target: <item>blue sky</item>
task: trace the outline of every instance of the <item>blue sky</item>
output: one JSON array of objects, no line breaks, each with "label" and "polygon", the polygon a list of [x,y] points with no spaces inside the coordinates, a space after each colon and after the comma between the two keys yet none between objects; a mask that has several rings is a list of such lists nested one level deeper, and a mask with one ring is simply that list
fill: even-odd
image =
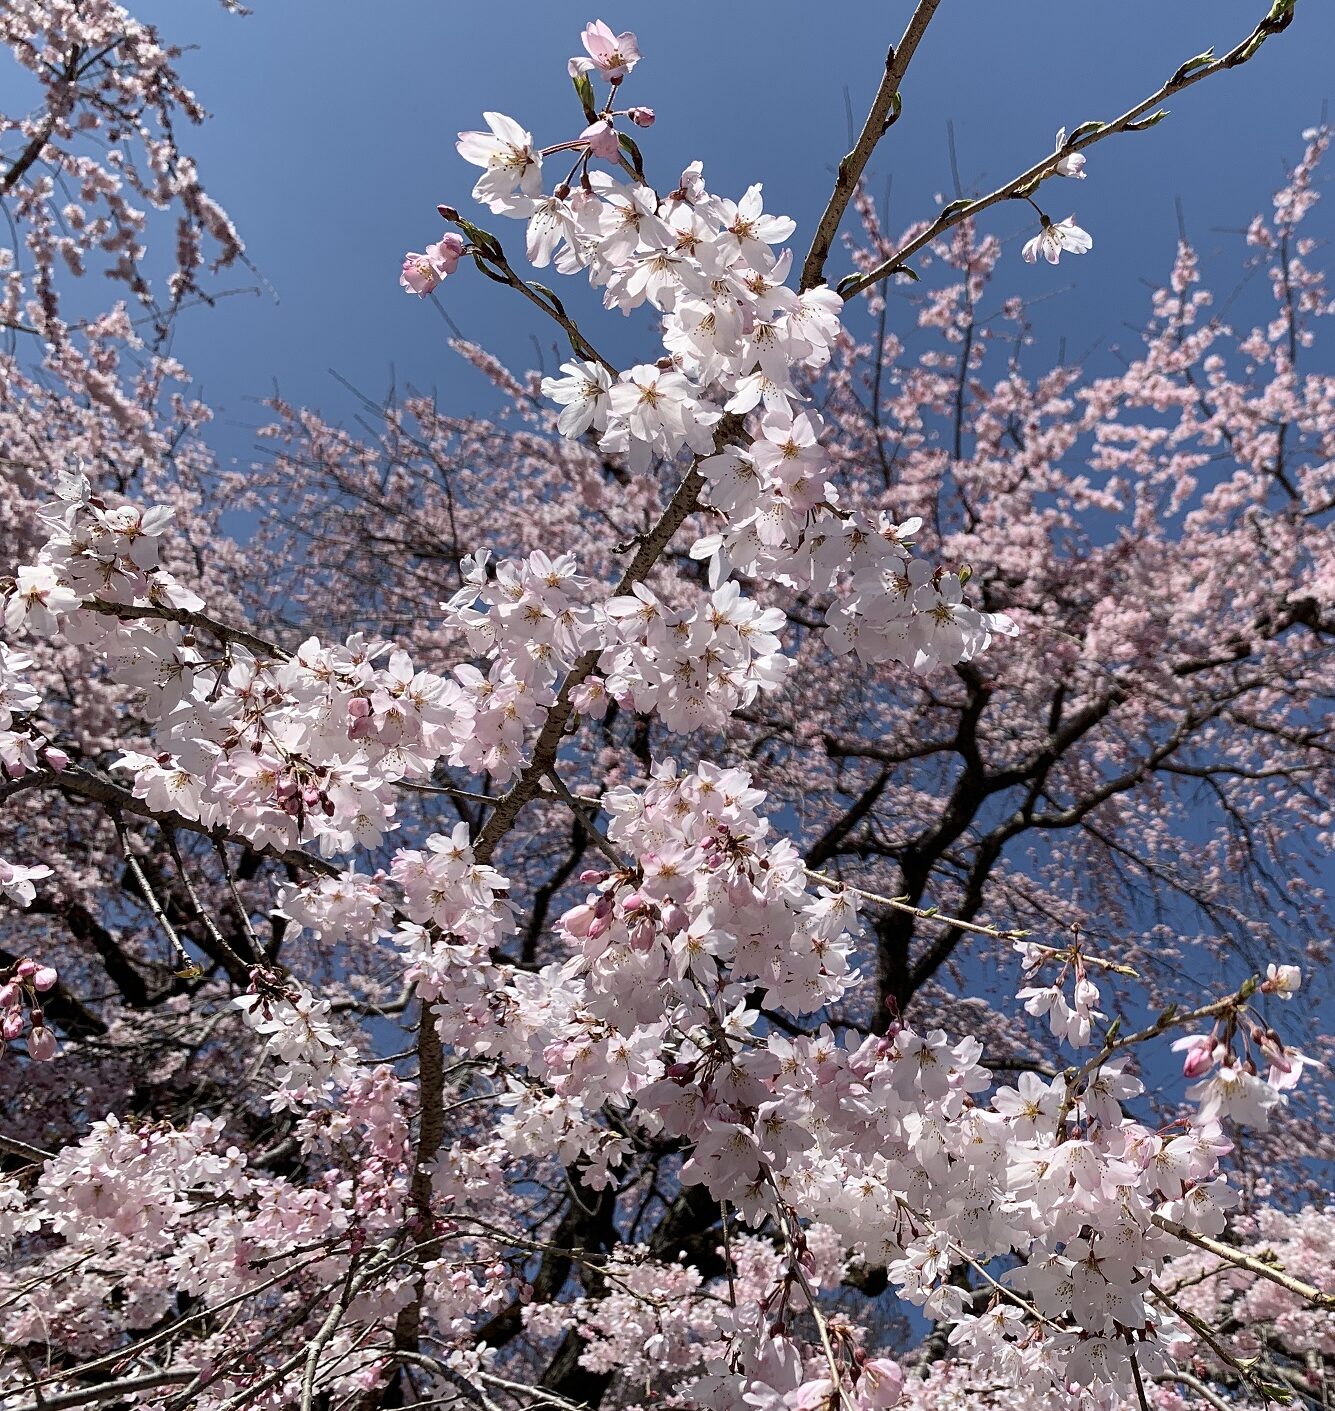
[{"label": "blue sky", "polygon": [[[397,288],[401,255],[440,234],[434,206],[443,200],[466,210],[474,173],[453,150],[457,130],[480,126],[483,109],[507,110],[547,143],[572,135],[581,124],[564,69],[583,23],[596,16],[638,31],[645,58],[627,86],[627,100],[655,107],[660,121],[640,137],[652,180],[666,188],[689,159],[703,157],[712,189],[733,195],[760,179],[768,207],[796,217],[799,257],[847,141],[846,89],[858,124],[878,80],[886,45],[898,36],[912,7],[904,0],[836,0],[821,7],[789,0],[690,0],[595,9],[561,0],[469,6],[432,0],[255,0],[255,14],[237,19],[209,0],[151,0],[135,7],[172,41],[197,45],[181,66],[214,117],[189,139],[212,190],[234,216],[268,289],[186,315],[175,347],[220,415],[213,437],[223,455],[247,460],[271,390],[342,417],[352,409],[332,370],[375,398],[391,384],[434,390],[451,411],[487,410],[494,400],[485,381],[449,351],[439,314]],[[1232,274],[1243,254],[1236,234],[1301,150],[1300,130],[1321,118],[1335,51],[1335,4],[1300,0],[1296,22],[1249,64],[1180,94],[1170,119],[1149,132],[1105,141],[1089,153],[1089,180],[1063,183],[1053,198],[1096,235],[1095,252],[1054,269],[1024,267],[1017,255],[1034,222],[1023,206],[1007,203],[983,219],[1007,244],[1008,260],[997,293],[1036,299],[1039,331],[1050,352],[1062,338],[1072,358],[1106,355],[1147,308],[1144,280],[1166,272],[1177,235],[1176,197],[1194,241]],[[953,195],[946,127],[952,121],[964,191],[989,189],[1049,150],[1056,127],[1117,115],[1211,43],[1221,51],[1247,34],[1268,0],[1067,0],[945,0],[904,86],[905,114],[879,149],[871,171],[896,229]],[[464,269],[441,292],[462,332],[521,368],[553,359],[553,330],[516,297]],[[625,364],[642,359],[657,343],[645,322],[611,314],[595,339]],[[522,228],[497,218],[497,233],[522,254]],[[255,283],[245,272],[224,285]]]}]

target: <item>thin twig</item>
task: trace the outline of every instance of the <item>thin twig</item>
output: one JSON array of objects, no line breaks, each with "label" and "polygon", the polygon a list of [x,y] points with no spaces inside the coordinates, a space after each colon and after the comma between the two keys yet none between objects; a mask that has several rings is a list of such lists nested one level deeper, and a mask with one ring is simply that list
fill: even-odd
[{"label": "thin twig", "polygon": [[590,835],[596,847],[622,872],[635,872],[635,866],[617,852],[615,846],[593,822],[600,810],[599,806],[591,801],[580,799],[573,795],[557,773],[554,765],[546,774],[556,791],[556,796],[580,816],[586,830]]},{"label": "thin twig", "polygon": [[142,898],[167,939],[181,966],[180,974],[186,977],[193,977],[201,972],[198,964],[191,958],[167,917],[155,893],[139,860],[133,850],[123,818],[118,807],[109,810],[125,859],[139,889]]},{"label": "thin twig", "polygon": [[833,189],[825,209],[817,223],[811,245],[802,268],[799,288],[806,292],[822,282],[824,266],[843,217],[875,148],[900,113],[900,86],[917,47],[942,0],[919,0],[899,45],[888,50],[882,79],[869,110],[861,132],[849,153],[840,161]]},{"label": "thin twig", "polygon": [[1275,0],[1269,12],[1249,36],[1224,55],[1192,68],[1189,60],[1163,86],[1112,121],[1067,141],[1060,150],[1048,155],[989,194],[974,200],[947,204],[927,228],[869,271],[849,276],[840,282],[836,289],[847,301],[902,268],[904,261],[949,229],[1002,201],[1027,195],[1043,180],[1053,174],[1060,160],[1120,132],[1144,130],[1159,118],[1146,115],[1164,99],[1218,73],[1246,62],[1258,51],[1266,38],[1287,28],[1293,17],[1295,0]]}]

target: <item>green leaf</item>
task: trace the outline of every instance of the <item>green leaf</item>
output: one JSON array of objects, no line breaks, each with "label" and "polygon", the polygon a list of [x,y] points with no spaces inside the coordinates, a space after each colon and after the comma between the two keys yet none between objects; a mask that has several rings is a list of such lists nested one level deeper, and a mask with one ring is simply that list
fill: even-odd
[{"label": "green leaf", "polygon": [[593,86],[586,72],[573,76],[572,82],[587,121],[592,124],[597,118],[596,104]]},{"label": "green leaf", "polygon": [[973,204],[972,198],[961,198],[952,201],[942,208],[938,215],[938,221],[948,220]]},{"label": "green leaf", "polygon": [[627,155],[637,178],[642,182],[645,180],[642,156],[637,145],[629,135],[622,133],[618,133],[618,140],[622,149]]},{"label": "green leaf", "polygon": [[550,302],[553,307],[563,318],[567,315],[562,302],[551,289],[536,281],[529,281],[530,287],[545,296]]},{"label": "green leaf", "polygon": [[460,217],[456,222],[477,248],[485,255],[491,258],[503,258],[503,251],[497,239],[489,233],[467,220]]},{"label": "green leaf", "polygon": [[1084,136],[1101,129],[1107,125],[1103,122],[1096,119],[1082,123],[1068,134],[1066,146],[1070,146],[1072,142]]},{"label": "green leaf", "polygon": [[1188,75],[1212,62],[1214,58],[1214,51],[1212,46],[1205,51],[1189,59],[1176,70],[1169,82],[1168,87],[1172,88],[1180,84]]},{"label": "green leaf", "polygon": [[508,286],[510,281],[503,276],[495,272],[485,261],[482,255],[474,252],[473,261],[480,272],[493,281]]},{"label": "green leaf", "polygon": [[899,265],[889,272],[895,275],[901,275],[907,278],[912,282],[921,282],[919,274],[909,266],[905,265]]},{"label": "green leaf", "polygon": [[1138,121],[1127,124],[1126,130],[1138,132],[1148,130],[1169,116],[1169,109],[1160,109],[1145,118]]},{"label": "green leaf", "polygon": [[965,563],[960,566],[957,575],[961,587],[965,586],[971,579],[973,572],[971,565]]}]

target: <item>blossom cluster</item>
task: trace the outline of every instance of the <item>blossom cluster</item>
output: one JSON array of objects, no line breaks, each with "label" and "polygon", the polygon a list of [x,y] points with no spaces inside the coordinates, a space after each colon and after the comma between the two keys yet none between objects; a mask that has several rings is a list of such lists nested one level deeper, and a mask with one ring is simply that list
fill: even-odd
[{"label": "blossom cluster", "polygon": [[[37,548],[2,587],[5,625],[32,653],[0,645],[0,788],[72,793],[118,843],[45,844],[64,890],[86,853],[127,880],[85,929],[131,983],[59,1043],[53,1025],[80,967],[31,939],[0,976],[0,1035],[37,1084],[67,1075],[75,1097],[51,1121],[53,1152],[5,1133],[0,1225],[0,1345],[21,1353],[23,1404],[82,1404],[94,1395],[208,1411],[462,1399],[490,1406],[485,1386],[573,1405],[552,1387],[523,1387],[538,1341],[644,1403],[691,1411],[884,1411],[894,1404],[1141,1408],[1187,1362],[1236,1371],[1198,1319],[1265,1323],[1256,1347],[1330,1351],[1328,1320],[1219,1236],[1273,1238],[1295,1262],[1332,1246],[1329,1212],[1253,1216],[1231,1158],[1241,1129],[1269,1132],[1312,1061],[1282,1037],[1273,1009],[1301,988],[1299,968],[1274,962],[1234,993],[1121,1037],[1116,966],[1071,943],[1019,942],[1018,1006],[1054,1039],[1060,1062],[993,1049],[1003,1026],[889,1003],[867,1017],[862,908],[1000,939],[999,931],[817,874],[781,829],[808,774],[767,793],[754,767],[657,756],[665,736],[715,731],[786,681],[805,691],[803,649],[924,672],[972,660],[1016,624],[964,600],[969,577],[917,555],[922,519],[894,520],[844,442],[856,346],[830,287],[791,287],[793,221],[766,211],[759,185],[735,201],[708,191],[699,162],[660,196],[630,133],[655,119],[620,96],[642,59],[636,36],[595,21],[569,68],[586,125],[548,148],[500,112],[458,142],[490,212],[524,222],[530,263],[587,278],[609,309],[654,317],[662,353],[620,371],[597,354],[550,292],[515,276],[494,237],[443,207],[455,227],[403,263],[402,287],[429,296],[468,259],[559,316],[576,352],[556,376],[514,385],[559,470],[530,503],[558,492],[581,457],[650,503],[660,474],[680,488],[615,554],[635,552],[614,588],[598,582],[587,552],[453,553],[462,584],[412,639],[309,637],[292,651],[255,634],[167,537],[190,503],[96,490],[82,471],[61,477]],[[944,743],[884,723],[830,792],[849,797],[861,766],[899,746],[964,757],[963,787],[1000,795],[1031,745],[1042,765],[1025,810],[1045,810],[1067,786],[1046,738],[1098,712],[1074,668],[1047,712],[1029,708],[1037,672],[1015,670],[1023,703],[983,762],[981,716],[1000,683],[948,671],[931,709],[960,717]],[[938,1328],[945,1365],[915,1376],[848,1315],[837,1286],[869,1269]],[[1060,528],[1064,507],[1002,547],[982,601],[1046,602],[1054,584],[1021,561]],[[63,708],[44,657],[78,661],[122,712],[115,732]],[[132,1070],[158,1031],[135,1022],[137,966],[154,979],[181,1087]],[[142,906],[180,951],[171,916],[216,963],[170,974],[121,920]],[[987,402],[996,435],[1042,442],[1016,378]],[[966,288],[929,294],[921,322],[960,336],[976,273],[965,250]],[[1089,250],[1088,234],[1043,213],[1026,260]],[[173,859],[161,907],[125,829],[125,813]],[[1277,214],[1286,288],[1317,302],[1283,224],[1312,194],[1296,190]],[[1159,1038],[1182,1055],[1182,1102],[1144,1089]],[[941,391],[923,363],[887,403],[906,426]],[[403,989],[396,1005],[345,997],[344,955],[373,956],[371,990]],[[184,271],[213,217],[182,167]],[[54,868],[0,862],[0,894],[25,907]],[[216,843],[225,875],[193,884],[178,832]],[[1101,470],[1142,458],[1158,427],[1120,449],[1116,428],[1092,435]],[[977,811],[937,830],[947,867],[962,873]],[[136,212],[72,245],[135,254]],[[48,0],[74,26],[123,17],[113,0]],[[573,813],[570,859],[547,870],[548,808]],[[132,1116],[109,1113],[96,1064],[125,1065]],[[1084,155],[1061,132],[1047,174],[1083,179]],[[869,828],[867,849],[908,856],[860,803],[845,821]],[[985,517],[942,549],[956,563],[988,543]],[[1194,315],[1186,273],[1159,310],[1169,323]],[[126,25],[125,51],[169,74],[144,30]],[[950,473],[986,480],[996,465],[959,447]],[[806,638],[785,644],[790,597],[809,599]],[[1152,349],[1137,377],[1159,386],[1177,346]],[[893,796],[915,828],[929,801],[915,783]],[[1074,443],[1054,438],[1030,468],[1036,484]],[[1099,790],[1114,773],[1097,740],[1085,773]],[[163,197],[178,153],[169,141],[153,147]],[[417,1024],[415,1084],[395,1026]],[[1076,652],[1112,632],[1101,604]],[[377,1064],[361,1054],[388,1030],[396,1057]],[[684,565],[667,552],[682,526],[697,532]],[[474,511],[454,545],[476,544],[489,525]],[[105,386],[105,403],[135,434],[142,425]],[[1046,414],[1071,421],[1060,376]],[[603,782],[562,783],[596,758]],[[671,1217],[692,1210],[689,1256]],[[413,796],[431,821],[403,828]],[[275,923],[263,953],[252,917]],[[1101,387],[1086,414],[1111,419]],[[220,935],[235,921],[246,960]]]},{"label": "blossom cluster", "polygon": [[[488,113],[489,133],[461,133],[460,154],[484,169],[472,194],[497,214],[527,221],[529,261],[569,275],[583,271],[609,307],[628,313],[647,304],[660,320],[664,357],[618,372],[597,358],[577,357],[541,383],[543,393],[561,407],[557,427],[566,438],[595,437],[600,448],[638,474],[689,451],[706,481],[700,502],[721,522],[691,552],[710,561],[711,586],[717,589],[735,572],[824,595],[838,589],[828,632],[836,651],[856,647],[866,661],[902,660],[919,671],[970,659],[1015,626],[1004,614],[983,612],[964,604],[960,579],[911,556],[887,515],[842,508],[820,440],[824,429],[803,388],[828,362],[842,335],[842,299],[824,284],[798,292],[788,287],[793,253],[780,245],[795,231],[791,218],[766,213],[759,184],[734,201],[708,191],[700,162],[690,164],[671,193],[660,197],[614,141],[606,153],[584,139],[540,150],[529,133],[504,114]],[[453,269],[465,247],[485,262],[495,250],[495,240],[479,233],[468,247],[449,237],[451,259],[410,255],[407,268],[426,260],[433,284]],[[543,158],[574,149],[579,176],[544,194]],[[698,681],[685,711],[673,703],[675,719],[712,714]],[[737,432],[738,419],[764,408],[754,436]],[[591,55],[625,40],[585,34]],[[592,164],[595,157],[611,163],[616,175]],[[424,292],[410,272],[404,286]]]},{"label": "blossom cluster", "polygon": [[[30,957],[24,957],[11,966],[9,977],[0,984],[0,1053],[11,1042],[22,1036],[27,1023],[26,1048],[28,1058],[38,1062],[51,1061],[57,1054],[56,1034],[46,1024],[40,996],[55,987],[59,977],[55,968],[42,964]],[[11,888],[11,896],[21,888],[26,888],[28,902],[32,899],[31,880],[50,873],[48,868],[17,869],[0,859],[0,889]],[[27,876],[15,876],[22,871]]]},{"label": "blossom cluster", "polygon": [[[609,843],[626,854],[626,868],[585,873],[594,890],[559,921],[575,958],[532,977],[492,961],[491,948],[510,920],[504,878],[474,860],[464,829],[393,866],[416,919],[449,934],[434,942],[418,931],[421,993],[436,1003],[442,1036],[460,1049],[501,1060],[526,1078],[511,1083],[500,1135],[517,1157],[554,1149],[580,1161],[586,1185],[601,1187],[632,1152],[621,1125],[686,1145],[683,1184],[701,1184],[749,1223],[786,1222],[795,1210],[832,1232],[847,1253],[887,1268],[900,1297],[953,1324],[952,1347],[1049,1397],[1072,1385],[1132,1395],[1131,1356],[1145,1377],[1169,1370],[1190,1332],[1145,1293],[1181,1246],[1160,1221],[1208,1236],[1219,1234],[1238,1197],[1219,1167],[1231,1144],[1223,1123],[1264,1126],[1302,1058],[1281,1044],[1269,1079],[1242,1070],[1230,1050],[1256,1028],[1240,998],[1219,1038],[1219,1072],[1189,1091],[1196,1105],[1184,1121],[1156,1130],[1126,1113],[1143,1089],[1126,1056],[1104,1054],[1053,1079],[1024,1072],[1015,1086],[995,1085],[977,1040],[902,1025],[852,1046],[829,1030],[790,1039],[764,1015],[819,1013],[847,991],[857,914],[852,893],[810,887],[799,856],[758,811],[764,800],[743,771],[702,764],[687,774],[664,764],[644,791],[620,786],[603,797]],[[773,1337],[764,1308],[805,1297],[795,1268],[780,1261],[767,1294],[727,1316],[683,1313],[681,1331],[659,1338],[660,1368],[692,1366],[694,1405],[734,1405],[736,1395],[790,1397],[826,1376]],[[1101,995],[1081,957],[1025,943],[1024,1003],[1074,1049],[1090,1048]],[[1011,1295],[989,1313],[976,1314],[949,1273],[963,1261],[980,1267],[999,1257],[1016,1262],[1001,1284]],[[1278,967],[1264,983],[1278,994],[1296,987],[1293,969]],[[611,1127],[599,1110],[622,1114]]]}]

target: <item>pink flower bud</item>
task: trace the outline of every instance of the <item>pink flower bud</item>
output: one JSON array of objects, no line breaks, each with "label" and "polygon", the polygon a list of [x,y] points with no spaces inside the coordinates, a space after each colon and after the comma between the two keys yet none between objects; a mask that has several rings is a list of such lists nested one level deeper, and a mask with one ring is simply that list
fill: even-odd
[{"label": "pink flower bud", "polygon": [[629,109],[626,114],[635,125],[644,128],[652,126],[655,120],[655,113],[650,107],[638,106]]},{"label": "pink flower bud", "polygon": [[652,923],[647,920],[641,920],[631,933],[630,942],[632,949],[638,953],[644,953],[652,948],[655,938],[655,932]]},{"label": "pink flower bud", "polygon": [[54,967],[44,966],[38,969],[31,979],[34,989],[40,992],[44,992],[52,988],[57,983],[58,975]]},{"label": "pink flower bud", "polygon": [[364,718],[371,714],[371,701],[364,697],[353,697],[348,704],[348,715],[354,718]]},{"label": "pink flower bud", "polygon": [[11,980],[0,986],[0,1008],[6,1008],[16,1006],[20,1003],[20,989],[16,981]]},{"label": "pink flower bud", "polygon": [[25,958],[18,963],[16,970],[16,975],[21,980],[31,980],[39,968],[37,962],[29,958]]},{"label": "pink flower bud", "polygon": [[606,880],[606,873],[596,869],[589,869],[582,872],[579,879],[581,883],[588,884],[592,884],[599,883]]},{"label": "pink flower bud", "polygon": [[64,751],[54,747],[48,747],[44,753],[45,762],[49,768],[57,772],[63,771],[69,765],[69,757]]},{"label": "pink flower bud", "polygon": [[24,1023],[22,1010],[18,1008],[7,1009],[0,1021],[0,1037],[6,1040],[16,1039],[22,1033]]},{"label": "pink flower bud", "polygon": [[620,149],[617,135],[611,123],[605,119],[600,119],[587,127],[580,135],[579,141],[586,145],[592,155],[601,159],[614,162],[619,159]]},{"label": "pink flower bud", "polygon": [[56,1038],[52,1030],[38,1024],[31,1030],[27,1040],[29,1057],[34,1061],[41,1062],[49,1061],[55,1057],[57,1051]]},{"label": "pink flower bud", "polygon": [[663,914],[663,928],[669,934],[675,934],[685,930],[689,924],[689,919],[683,909],[675,903],[666,908]]},{"label": "pink flower bud", "polygon": [[632,892],[622,901],[622,910],[630,915],[642,909],[645,905],[645,901],[638,893]]},{"label": "pink flower bud", "polygon": [[1207,1038],[1200,1040],[1189,1048],[1183,1064],[1183,1073],[1185,1077],[1194,1079],[1205,1073],[1213,1066],[1214,1056],[1214,1041]]},{"label": "pink flower bud", "polygon": [[442,279],[454,273],[466,247],[463,237],[453,232],[447,232],[437,243],[426,248],[425,254]]},{"label": "pink flower bud", "polygon": [[562,919],[562,925],[569,934],[576,937],[588,936],[590,927],[594,919],[594,911],[592,907],[587,905],[579,905],[566,912]]}]

